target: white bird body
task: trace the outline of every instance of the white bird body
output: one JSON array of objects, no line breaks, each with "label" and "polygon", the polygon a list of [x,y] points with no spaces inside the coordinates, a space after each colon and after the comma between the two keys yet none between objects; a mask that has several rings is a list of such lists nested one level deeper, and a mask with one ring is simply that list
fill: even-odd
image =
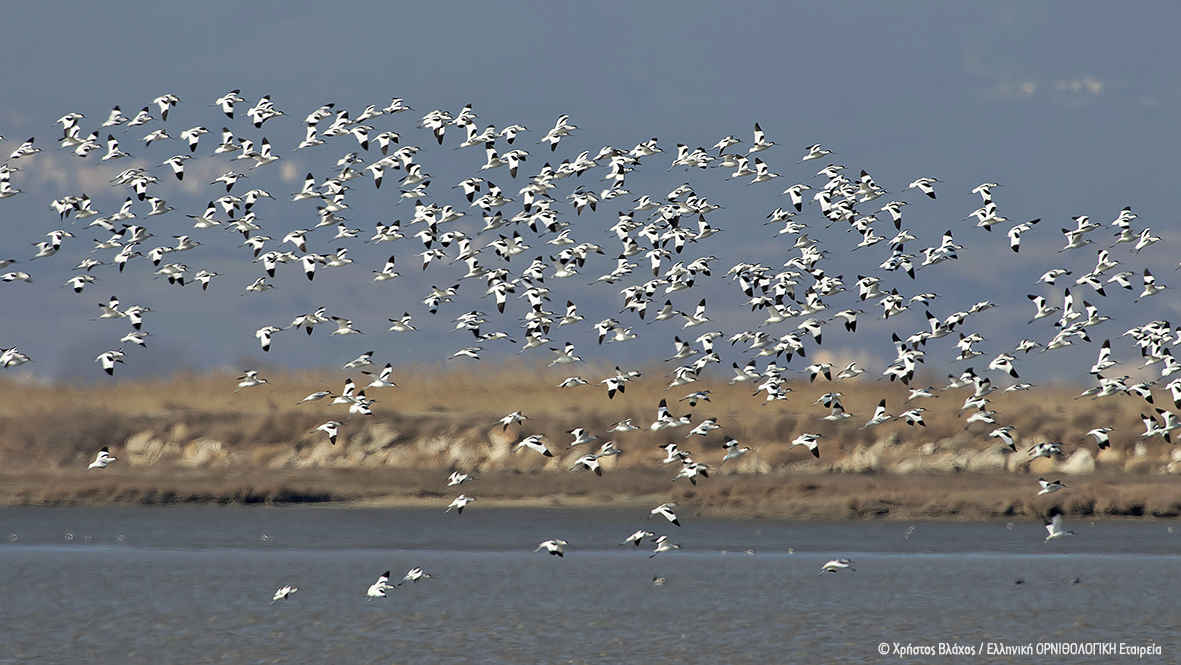
[{"label": "white bird body", "polygon": [[1040,496],[1053,493],[1067,487],[1060,481],[1047,481],[1041,477],[1038,480],[1041,489],[1036,496]]},{"label": "white bird body", "polygon": [[1109,432],[1114,431],[1114,428],[1108,427],[1098,427],[1100,428],[1095,428],[1086,433],[1082,438],[1089,436],[1091,436],[1095,438],[1097,445],[1101,450],[1110,446]]},{"label": "white bird body", "polygon": [[513,424],[518,424],[529,418],[520,411],[514,411],[498,421],[499,424],[502,424],[502,430],[507,430],[507,427]]},{"label": "white bird body", "polygon": [[672,417],[669,413],[666,400],[662,399],[658,407],[658,414],[657,419],[648,427],[652,431],[658,431],[677,427],[690,424],[691,419],[691,415],[686,415],[679,418]]},{"label": "white bird body", "polygon": [[804,433],[795,438],[791,444],[793,447],[799,445],[805,446],[811,453],[814,457],[818,458],[820,457],[817,440],[823,436],[819,434]]},{"label": "white bird body", "polygon": [[927,410],[923,408],[912,408],[900,414],[896,419],[906,421],[908,425],[914,426],[915,424],[926,428],[926,424],[921,414]]},{"label": "white bird body", "polygon": [[865,429],[869,427],[893,420],[895,416],[892,416],[886,412],[885,399],[882,399],[876,409],[872,417],[861,429]]},{"label": "white bird body", "polygon": [[692,429],[684,438],[688,438],[694,435],[706,436],[710,432],[721,428],[716,423],[716,418],[710,418],[705,420]]},{"label": "white bird body", "polygon": [[123,359],[124,353],[122,349],[105,352],[96,357],[96,362],[100,363],[104,371],[109,375],[113,375],[115,363],[124,363]]},{"label": "white bird body", "polygon": [[618,422],[614,424],[609,428],[608,432],[625,432],[636,431],[642,429],[632,423],[630,418]]},{"label": "white bird body", "polygon": [[639,546],[645,538],[655,538],[656,534],[650,531],[643,530],[639,530],[627,537],[620,545],[624,545],[629,543]]},{"label": "white bird body", "polygon": [[722,446],[727,452],[719,464],[719,468],[728,461],[734,459],[738,459],[751,450],[753,450],[749,447],[739,447],[737,440],[727,437],[726,441]]},{"label": "white bird body", "polygon": [[315,429],[314,431],[325,432],[328,436],[330,441],[334,446],[336,443],[339,431],[340,423],[336,421],[328,421]]},{"label": "white bird body", "polygon": [[521,440],[515,445],[514,450],[518,450],[523,447],[528,448],[541,454],[546,457],[553,457],[553,455],[546,447],[543,441],[543,435],[531,435]]},{"label": "white bird body", "polygon": [[1062,518],[1063,516],[1061,510],[1056,508],[1051,508],[1048,516],[1044,518],[1045,524],[1048,534],[1043,543],[1047,543],[1051,540],[1062,538],[1069,535],[1074,535],[1074,531],[1068,531],[1063,528]]},{"label": "white bird body", "polygon": [[285,585],[277,590],[274,595],[270,604],[273,604],[282,599],[287,599],[298,590],[298,588],[290,585]]},{"label": "white bird body", "polygon": [[651,558],[655,557],[657,554],[679,548],[681,545],[671,543],[670,539],[665,535],[661,535],[654,541],[656,545],[653,554],[648,557]]},{"label": "white bird body", "polygon": [[852,566],[852,560],[845,558],[840,559],[835,559],[828,562],[823,566],[819,576],[823,576],[824,572],[829,572],[836,573],[842,570],[848,570],[854,572],[856,571]]},{"label": "white bird body", "polygon": [[1039,457],[1051,458],[1056,456],[1061,457],[1060,443],[1052,442],[1043,442],[1035,445],[1028,449],[1031,459],[1035,459]]},{"label": "white bird body", "polygon": [[555,556],[562,557],[564,556],[564,547],[568,545],[567,541],[558,539],[543,541],[532,551],[535,553],[544,549],[550,554]]},{"label": "white bird body", "polygon": [[87,468],[87,470],[94,469],[100,469],[105,468],[112,462],[117,460],[117,458],[111,455],[107,446],[103,446],[97,454],[95,460]]},{"label": "white bird body", "polygon": [[452,508],[456,509],[457,514],[462,514],[464,508],[477,499],[474,497],[467,497],[466,495],[462,494],[452,501],[444,512],[449,512]]},{"label": "white bird body", "polygon": [[414,584],[423,579],[426,579],[434,577],[430,573],[426,573],[421,567],[416,567],[411,569],[410,569],[400,582],[396,586],[400,586],[408,581]]},{"label": "white bird body", "polygon": [[389,584],[390,576],[390,571],[385,571],[368,589],[366,594],[369,599],[376,598],[382,598],[386,597],[386,591],[395,587]]},{"label": "white bird body", "polygon": [[601,465],[598,461],[599,455],[592,453],[581,456],[576,461],[570,468],[572,470],[589,470],[601,477],[602,475],[602,469]]},{"label": "white bird body", "polygon": [[574,441],[568,445],[568,449],[571,448],[589,443],[598,439],[598,437],[591,435],[583,428],[575,428],[566,432],[566,433],[574,436]]},{"label": "white bird body", "polygon": [[244,388],[255,387],[267,383],[267,380],[258,376],[258,370],[248,370],[245,375],[239,378],[239,383],[235,393]]},{"label": "white bird body", "polygon": [[575,346],[571,343],[566,343],[563,349],[551,348],[558,356],[548,364],[551,367],[558,364],[565,364],[583,361],[580,357],[574,354]]},{"label": "white bird body", "polygon": [[999,438],[1011,450],[1015,452],[1016,450],[1016,443],[1012,435],[1013,427],[1009,426],[1004,426],[995,429],[989,433],[989,438]]},{"label": "white bird body", "polygon": [[368,388],[378,388],[397,387],[395,383],[390,379],[393,369],[392,364],[388,363],[381,371],[378,377],[365,387]]},{"label": "white bird body", "polygon": [[301,404],[305,402],[313,401],[317,401],[324,398],[332,396],[330,391],[324,390],[326,391],[318,391],[310,394],[298,403],[296,404]]},{"label": "white bird body", "polygon": [[650,511],[649,519],[653,516],[659,515],[665,517],[668,521],[677,526],[681,526],[677,517],[673,509],[677,506],[677,502],[670,502],[661,505]]}]

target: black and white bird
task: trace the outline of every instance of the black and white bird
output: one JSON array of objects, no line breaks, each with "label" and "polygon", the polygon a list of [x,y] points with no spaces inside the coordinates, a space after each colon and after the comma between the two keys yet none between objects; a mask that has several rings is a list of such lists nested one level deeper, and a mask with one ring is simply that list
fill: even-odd
[{"label": "black and white bird", "polygon": [[87,470],[94,469],[102,469],[107,467],[112,462],[118,459],[109,453],[109,447],[103,446],[97,454],[95,459],[87,468]]},{"label": "black and white bird", "polygon": [[1109,433],[1115,430],[1114,428],[1108,427],[1098,427],[1089,431],[1080,438],[1080,440],[1089,436],[1094,437],[1097,445],[1100,450],[1105,449],[1110,446],[1110,440]]},{"label": "black and white bird", "polygon": [[267,353],[270,349],[272,340],[272,336],[276,333],[280,332],[284,329],[273,326],[265,326],[256,331],[255,335],[259,340],[263,351]]},{"label": "black and white bird", "polygon": [[363,334],[362,332],[353,328],[352,320],[334,316],[330,319],[337,324],[338,328],[328,335],[330,336],[356,334]]},{"label": "black and white bird", "polygon": [[668,502],[670,503],[665,503],[655,508],[650,511],[649,519],[654,516],[659,515],[665,517],[668,521],[677,526],[681,526],[673,509],[677,506],[677,502]]},{"label": "black and white bird", "polygon": [[1053,458],[1062,456],[1061,449],[1061,443],[1055,442],[1041,442],[1029,448],[1027,452],[1033,460],[1039,457]]},{"label": "black and white bird", "polygon": [[910,189],[918,189],[924,194],[930,198],[935,200],[936,196],[933,186],[934,183],[941,182],[935,178],[925,178],[919,178],[912,182],[908,187],[904,188],[904,191]]},{"label": "black and white bird", "polygon": [[897,418],[897,420],[903,420],[912,427],[916,425],[927,427],[922,414],[927,410],[925,408],[917,407],[908,410],[900,414]]},{"label": "black and white bird", "polygon": [[1143,273],[1143,282],[1144,286],[1143,290],[1135,300],[1134,302],[1138,302],[1143,299],[1157,294],[1164,290],[1166,286],[1157,284],[1154,277],[1146,267]]},{"label": "black and white bird", "polygon": [[992,430],[989,434],[989,438],[998,438],[1012,451],[1016,452],[1016,442],[1012,435],[1014,428],[1011,426],[1003,426]]},{"label": "black and white bird", "polygon": [[638,530],[626,538],[620,545],[633,544],[638,547],[645,538],[655,538],[656,534],[650,531],[644,530]]},{"label": "black and white bird", "polygon": [[560,364],[565,364],[583,361],[580,357],[574,354],[575,346],[571,343],[567,342],[563,349],[551,348],[550,350],[557,354],[556,358],[548,364],[549,367]]},{"label": "black and white bird", "polygon": [[697,463],[690,458],[686,454],[682,459],[682,468],[673,479],[674,483],[678,478],[686,478],[690,480],[691,484],[696,485],[698,477],[708,478],[708,465]]},{"label": "black and white bird", "polygon": [[568,544],[566,540],[556,539],[551,539],[541,543],[532,551],[535,553],[544,549],[550,554],[555,556],[562,557],[564,556],[564,547]]},{"label": "black and white bird", "polygon": [[860,429],[865,429],[869,427],[884,423],[894,419],[894,417],[886,412],[885,399],[881,399],[873,415],[870,420]]},{"label": "black and white bird", "polygon": [[820,144],[813,144],[805,148],[806,153],[798,163],[802,164],[803,162],[821,158],[832,153],[831,150],[822,149]]},{"label": "black and white bird", "polygon": [[722,447],[727,451],[719,465],[719,468],[728,461],[738,459],[751,450],[753,450],[749,447],[739,447],[739,442],[733,438],[727,437]]},{"label": "black and white bird", "polygon": [[288,599],[294,593],[298,591],[298,587],[286,585],[277,590],[269,604],[273,605],[276,602],[283,599]]},{"label": "black and white bird", "polygon": [[446,487],[450,488],[476,479],[472,476],[458,471],[453,471],[448,478],[448,483]]},{"label": "black and white bird", "polygon": [[529,418],[520,411],[514,411],[496,422],[502,425],[502,430],[506,430],[510,425],[519,424],[528,419]]},{"label": "black and white bird", "polygon": [[653,552],[648,558],[653,558],[658,554],[676,549],[681,546],[678,544],[673,544],[667,535],[662,535],[654,540],[656,546]]},{"label": "black and white bird", "polygon": [[819,434],[807,433],[803,433],[795,438],[792,442],[791,446],[801,445],[807,448],[815,458],[819,458],[818,440],[823,436]]},{"label": "black and white bird", "polygon": [[326,390],[322,391],[318,391],[310,394],[299,402],[297,402],[297,405],[312,401],[317,401],[332,396],[331,391]]},{"label": "black and white bird", "polygon": [[671,416],[668,409],[666,400],[662,399],[658,406],[658,410],[657,419],[648,427],[652,431],[659,431],[665,429],[669,429],[690,424],[691,420],[691,414],[679,417],[680,418]]},{"label": "black and white bird", "polygon": [[554,457],[545,445],[543,439],[545,435],[531,435],[526,437],[520,441],[514,446],[514,450],[518,450],[522,448],[527,448],[539,453],[545,457]]},{"label": "black and white bird", "polygon": [[122,349],[105,352],[96,357],[96,362],[100,363],[103,370],[109,375],[113,375],[115,364],[124,362],[123,358],[125,354]]},{"label": "black and white bird", "polygon": [[579,457],[570,468],[572,470],[589,470],[601,477],[603,475],[601,465],[598,461],[599,455],[591,453]]},{"label": "black and white bird", "polygon": [[635,431],[642,429],[632,423],[632,419],[628,418],[614,423],[608,430],[608,432],[619,433]]},{"label": "black and white bird", "polygon": [[775,145],[775,143],[766,139],[765,133],[761,128],[758,122],[754,124],[754,139],[752,145],[748,150],[748,154],[751,154],[763,151]]},{"label": "black and white bird", "polygon": [[598,437],[590,434],[583,428],[579,427],[565,432],[575,438],[568,446],[568,449],[595,441]]},{"label": "black and white bird", "polygon": [[464,508],[477,499],[474,497],[468,497],[462,494],[452,501],[444,512],[449,512],[452,508],[456,509],[457,514],[462,514]]},{"label": "black and white bird", "polygon": [[1060,480],[1056,481],[1048,481],[1039,477],[1038,482],[1041,488],[1037,495],[1040,496],[1053,493],[1066,487]]},{"label": "black and white bird", "polygon": [[[368,384],[365,388],[378,388],[397,387],[395,383],[391,379],[393,368],[392,363],[388,363],[381,371],[378,377]],[[362,372],[367,374],[369,372]]]},{"label": "black and white bird", "polygon": [[689,432],[684,438],[687,439],[694,435],[707,436],[712,431],[719,429],[721,428],[716,424],[717,420],[716,418],[707,418],[700,423]]},{"label": "black and white bird", "polygon": [[423,579],[428,579],[434,577],[429,573],[425,572],[422,567],[416,567],[411,569],[410,569],[400,582],[395,586],[399,587],[407,582],[414,584]]},{"label": "black and white bird", "polygon": [[238,378],[239,383],[237,388],[234,392],[236,393],[242,389],[261,385],[267,383],[266,379],[259,376],[257,370],[247,370],[244,376]]},{"label": "black and white bird", "polygon": [[1055,506],[1050,509],[1048,513],[1043,519],[1048,534],[1043,543],[1047,543],[1051,540],[1058,539],[1070,535],[1074,535],[1073,531],[1065,530],[1062,523],[1063,515],[1062,510]]},{"label": "black and white bird", "polygon": [[376,598],[386,598],[386,590],[397,588],[393,585],[389,584],[391,571],[386,570],[368,589],[366,594],[369,599]]},{"label": "black and white bird", "polygon": [[319,432],[323,432],[327,434],[331,444],[335,446],[339,431],[340,423],[336,421],[328,421],[317,427],[314,431]]},{"label": "black and white bird", "polygon": [[856,571],[852,566],[852,562],[849,558],[833,559],[824,564],[819,575],[817,576],[822,576],[827,572],[837,573],[842,570],[848,570],[854,572]]},{"label": "black and white bird", "polygon": [[372,365],[373,351],[368,351],[357,358],[347,363],[341,367],[342,371],[346,371],[352,369],[358,369]]}]

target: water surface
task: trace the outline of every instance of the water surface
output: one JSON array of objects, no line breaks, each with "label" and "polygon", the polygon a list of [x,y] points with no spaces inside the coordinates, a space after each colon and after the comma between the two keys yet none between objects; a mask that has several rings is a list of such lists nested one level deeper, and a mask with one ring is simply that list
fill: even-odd
[{"label": "water surface", "polygon": [[[1025,645],[1046,642],[1160,645],[1162,653],[1138,662],[1177,662],[1181,621],[1179,537],[1166,522],[1067,522],[1077,535],[1043,544],[1045,530],[1037,523],[790,522],[705,520],[683,515],[682,528],[630,511],[480,509],[476,503],[461,516],[436,510],[301,508],[0,508],[0,663],[61,662],[196,663],[757,663],[804,662],[871,663],[900,660],[878,652],[880,643],[925,646]],[[364,591],[388,568],[398,578],[418,566],[435,577],[392,591],[387,599],[367,600]],[[1119,662],[1129,657],[1087,654],[1064,657],[1018,655],[975,657],[976,662]],[[640,527],[670,536],[682,548],[650,558],[652,546],[618,545]],[[826,560],[849,557],[857,571],[817,576]],[[551,537],[569,541],[564,558],[531,551]],[[287,583],[300,588],[290,599],[269,604],[274,591]],[[918,656],[906,662],[942,662],[967,656]]]}]

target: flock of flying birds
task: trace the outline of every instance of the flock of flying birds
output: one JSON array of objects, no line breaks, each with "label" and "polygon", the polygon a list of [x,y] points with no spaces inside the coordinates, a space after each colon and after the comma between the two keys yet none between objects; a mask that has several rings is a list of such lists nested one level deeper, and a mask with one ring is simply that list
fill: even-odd
[{"label": "flock of flying birds", "polygon": [[[348,271],[353,289],[369,281],[395,336],[414,334],[421,325],[473,335],[474,344],[456,349],[447,361],[478,360],[489,346],[550,358],[550,367],[582,363],[574,338],[597,354],[642,337],[671,347],[668,390],[682,389],[690,409],[710,402],[709,391],[692,387],[711,366],[733,356],[731,384],[772,405],[789,399],[793,375],[833,383],[877,378],[909,385],[941,339],[954,340],[953,364],[986,354],[976,321],[998,306],[987,300],[942,307],[939,294],[914,288],[977,247],[997,237],[993,227],[1005,229],[1004,253],[1020,254],[1022,239],[1061,230],[1064,244],[1035,285],[1027,338],[988,359],[986,370],[951,373],[946,390],[965,390],[966,423],[1018,453],[1018,435],[989,404],[993,392],[1027,390],[1017,370],[1032,351],[1052,352],[1092,341],[1092,331],[1109,320],[1094,303],[1117,298],[1152,299],[1166,288],[1136,258],[1161,240],[1126,206],[1110,222],[1079,215],[1058,221],[1012,221],[1001,214],[996,182],[949,192],[936,177],[920,177],[891,193],[867,172],[828,162],[834,153],[816,143],[791,156],[789,165],[806,169],[801,181],[780,190],[773,165],[784,150],[756,123],[751,134],[726,136],[710,147],[670,146],[652,138],[629,148],[609,146],[568,155],[558,150],[583,131],[566,114],[542,131],[483,123],[470,104],[459,111],[415,111],[400,98],[353,113],[329,103],[301,116],[281,110],[267,95],[251,104],[237,89],[209,103],[222,129],[175,124],[183,103],[176,95],[162,95],[133,115],[114,107],[100,123],[77,111],[57,119],[58,136],[9,143],[0,172],[0,200],[22,196],[22,180],[51,149],[111,177],[106,192],[68,192],[48,203],[50,229],[29,252],[0,260],[6,289],[68,273],[64,286],[87,298],[107,280],[175,286],[260,300],[304,281],[275,277],[297,265],[309,283],[325,272]],[[752,450],[726,434],[727,422],[673,415],[663,399],[652,423],[619,422],[604,432],[570,429],[566,452],[583,450],[569,469],[604,474],[603,459],[627,452],[610,439],[638,429],[669,432],[662,463],[693,484]],[[1083,396],[1139,395],[1150,401],[1155,388],[1169,390],[1175,408],[1181,405],[1181,365],[1170,352],[1181,336],[1166,320],[1151,320],[1105,336],[1090,372],[1098,384]],[[95,316],[112,341],[94,361],[110,376],[148,342],[151,319],[170,313],[167,295],[147,306],[104,294]],[[330,400],[351,417],[373,415],[377,392],[393,388],[394,358],[374,375],[375,352],[367,352],[342,367],[366,373],[368,385],[349,377],[339,393],[325,388],[300,403]],[[816,398],[817,420],[873,427],[894,421],[924,427],[922,400],[937,396],[933,387],[915,387],[893,414],[884,398],[866,421],[845,410],[839,390]],[[897,325],[890,335],[894,357],[871,375],[866,363],[810,362],[826,334],[857,335],[860,349],[869,334]],[[348,313],[323,307],[260,327],[253,333],[264,353],[284,338],[329,327],[328,340],[363,334]],[[955,230],[923,234],[909,218],[948,193],[981,202]],[[752,223],[702,195],[723,188],[745,200],[771,188],[780,205]],[[603,390],[613,400],[641,373],[618,366],[613,374],[588,380],[573,374],[558,385],[561,390]],[[322,158],[296,192],[270,192],[246,183],[280,182],[282,163]],[[1132,381],[1113,355],[1112,342],[1127,339],[1159,381]],[[1173,411],[1150,406],[1141,438],[1169,436],[1181,423]],[[266,135],[278,125],[298,122],[304,130],[298,145],[273,147]],[[551,437],[535,432],[516,442],[519,452],[554,457]],[[654,182],[673,170],[696,179],[666,191],[635,186],[648,172]],[[708,464],[697,461],[685,442],[697,436],[723,439]],[[656,544],[652,556],[678,548],[667,536],[641,529],[622,542]],[[430,172],[445,160],[467,160],[466,177],[441,181]],[[162,197],[195,190],[207,205],[179,212]],[[404,212],[404,220],[376,221],[372,232],[352,226],[376,209]],[[424,281],[396,272],[409,261],[414,272],[438,278],[428,291],[384,287]],[[33,361],[16,346],[0,347],[0,370]],[[822,434],[803,432],[791,442],[819,459]],[[1031,457],[1062,457],[1060,442],[1041,442],[1023,451]],[[314,429],[335,444],[348,425],[334,419]],[[611,309],[597,324],[585,318],[575,299]],[[649,516],[680,527],[673,502],[654,508]],[[240,377],[236,392],[268,384],[256,369]],[[1068,534],[1056,514],[1047,520],[1048,541]],[[566,540],[541,542],[537,550],[563,557]],[[707,307],[706,291],[726,300],[723,317]],[[745,258],[721,268],[715,255],[738,250]],[[476,497],[460,494],[446,509],[461,513]],[[391,587],[388,571],[368,591],[375,598]],[[194,165],[222,172],[194,185]],[[520,428],[528,415],[518,410],[499,423]],[[1074,257],[1095,251],[1094,268],[1083,271]],[[1090,433],[1102,449],[1112,429],[1101,426]],[[90,468],[103,468],[115,459],[105,447]],[[234,266],[221,277],[202,260]],[[456,470],[448,488],[474,480]],[[362,196],[380,197],[381,205],[353,205]],[[850,569],[848,560],[836,560],[822,570]],[[1042,479],[1042,495],[1065,487]],[[383,257],[365,266],[359,253]],[[736,243],[709,240],[723,231]],[[11,315],[0,329],[24,324]],[[1015,381],[1002,390],[993,379]],[[864,265],[855,281],[845,274]]]}]

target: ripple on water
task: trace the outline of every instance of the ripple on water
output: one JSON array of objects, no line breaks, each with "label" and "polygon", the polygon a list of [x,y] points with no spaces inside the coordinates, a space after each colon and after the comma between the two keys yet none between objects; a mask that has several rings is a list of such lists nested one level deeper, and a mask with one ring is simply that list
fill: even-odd
[{"label": "ripple on water", "polygon": [[[1038,524],[920,524],[906,540],[907,525],[892,523],[787,523],[690,520],[672,534],[683,549],[650,558],[647,548],[618,547],[623,537],[648,523],[641,514],[557,511],[472,511],[472,520],[439,520],[436,511],[322,510],[57,509],[1,512],[6,529],[22,536],[0,545],[0,663],[88,659],[94,662],[442,662],[469,663],[599,662],[880,662],[879,642],[1025,643],[1042,640],[1177,644],[1181,571],[1172,536],[1158,523],[1102,523],[1070,540],[1043,545]],[[397,576],[420,565],[435,577],[395,589],[386,599],[367,600],[364,593],[377,574],[388,568]],[[537,542],[556,536],[570,540],[565,559],[531,553]],[[852,558],[858,571],[816,576],[824,562],[837,556]],[[291,598],[269,605],[272,593],[286,583],[300,587]],[[61,540],[66,532],[92,534],[92,543]],[[106,536],[128,534],[123,545]]]}]

